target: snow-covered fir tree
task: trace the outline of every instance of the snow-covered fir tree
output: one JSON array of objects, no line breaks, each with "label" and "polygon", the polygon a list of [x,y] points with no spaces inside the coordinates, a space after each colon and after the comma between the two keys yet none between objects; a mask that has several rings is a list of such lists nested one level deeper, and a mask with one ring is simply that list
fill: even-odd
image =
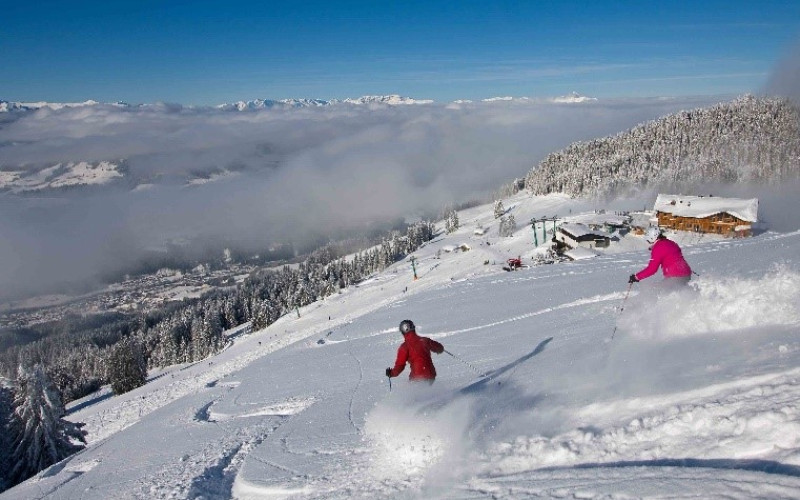
[{"label": "snow-covered fir tree", "polygon": [[494,204],[494,215],[495,219],[499,219],[501,217],[505,214],[505,208],[503,204],[502,200],[496,200]]},{"label": "snow-covered fir tree", "polygon": [[12,433],[14,440],[12,447],[12,467],[9,474],[14,484],[20,482],[82,449],[76,442],[85,442],[85,431],[81,430],[81,425],[64,420],[65,410],[60,396],[40,364],[29,368],[20,366],[17,381],[17,387],[13,404],[15,417],[12,422]]},{"label": "snow-covered fir tree", "polygon": [[458,215],[455,210],[450,210],[447,214],[445,218],[445,231],[449,234],[454,232],[458,229],[460,225]]},{"label": "snow-covered fir tree", "polygon": [[510,197],[514,195],[525,188],[525,177],[521,178],[517,178],[509,183],[505,184],[495,191],[492,196],[493,199],[499,199],[506,198]]},{"label": "snow-covered fir tree", "polygon": [[147,365],[141,345],[136,339],[127,339],[114,345],[109,361],[109,378],[112,389],[115,394],[121,394],[127,392],[143,385],[146,381],[147,369]]},{"label": "snow-covered fir tree", "polygon": [[11,427],[13,412],[12,402],[13,400],[13,395],[11,390],[3,385],[0,380],[0,493],[11,486],[9,474],[12,465],[11,458],[11,452],[13,441],[11,431]]},{"label": "snow-covered fir tree", "polygon": [[508,214],[500,217],[499,226],[499,235],[502,237],[508,237],[513,236],[513,234],[516,229],[516,222],[513,214]]}]

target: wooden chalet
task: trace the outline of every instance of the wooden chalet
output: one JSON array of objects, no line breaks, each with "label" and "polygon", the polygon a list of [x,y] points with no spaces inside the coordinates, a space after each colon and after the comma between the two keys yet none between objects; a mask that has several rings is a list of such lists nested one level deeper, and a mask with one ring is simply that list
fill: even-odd
[{"label": "wooden chalet", "polygon": [[757,198],[749,199],[727,198],[708,196],[692,196],[659,194],[654,205],[654,211],[659,227],[682,231],[718,234],[728,237],[747,237],[752,235],[752,225],[757,222],[758,202]]}]

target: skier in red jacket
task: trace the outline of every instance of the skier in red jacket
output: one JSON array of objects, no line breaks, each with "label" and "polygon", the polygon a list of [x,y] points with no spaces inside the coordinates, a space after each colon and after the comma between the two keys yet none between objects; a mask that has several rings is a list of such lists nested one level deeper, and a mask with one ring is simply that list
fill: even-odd
[{"label": "skier in red jacket", "polygon": [[403,371],[407,362],[411,365],[409,379],[413,381],[425,381],[432,384],[436,376],[436,371],[431,358],[431,352],[439,354],[444,351],[443,345],[436,341],[426,337],[417,336],[414,323],[410,320],[403,320],[398,327],[405,340],[399,348],[394,368],[386,368],[386,377],[398,377]]}]

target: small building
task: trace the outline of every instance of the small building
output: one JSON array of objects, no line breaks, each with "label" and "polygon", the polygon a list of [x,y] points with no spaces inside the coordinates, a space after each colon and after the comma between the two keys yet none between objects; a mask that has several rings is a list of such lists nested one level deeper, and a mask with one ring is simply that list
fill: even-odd
[{"label": "small building", "polygon": [[681,231],[686,231],[717,234],[727,237],[747,237],[752,235],[753,224],[757,222],[758,206],[758,198],[749,199],[727,198],[708,196],[692,196],[659,194],[654,205],[655,216],[660,227]]},{"label": "small building", "polygon": [[561,241],[571,248],[583,247],[586,248],[604,248],[610,246],[610,238],[608,234],[596,231],[583,224],[573,223],[567,223],[560,225],[555,237],[557,241]]}]

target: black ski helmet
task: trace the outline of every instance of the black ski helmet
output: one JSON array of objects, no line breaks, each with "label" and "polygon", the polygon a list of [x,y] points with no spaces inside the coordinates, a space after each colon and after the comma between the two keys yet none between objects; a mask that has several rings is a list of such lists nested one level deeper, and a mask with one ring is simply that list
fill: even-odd
[{"label": "black ski helmet", "polygon": [[402,334],[405,334],[411,331],[415,331],[415,327],[414,323],[410,320],[402,320],[399,326],[399,329]]}]

